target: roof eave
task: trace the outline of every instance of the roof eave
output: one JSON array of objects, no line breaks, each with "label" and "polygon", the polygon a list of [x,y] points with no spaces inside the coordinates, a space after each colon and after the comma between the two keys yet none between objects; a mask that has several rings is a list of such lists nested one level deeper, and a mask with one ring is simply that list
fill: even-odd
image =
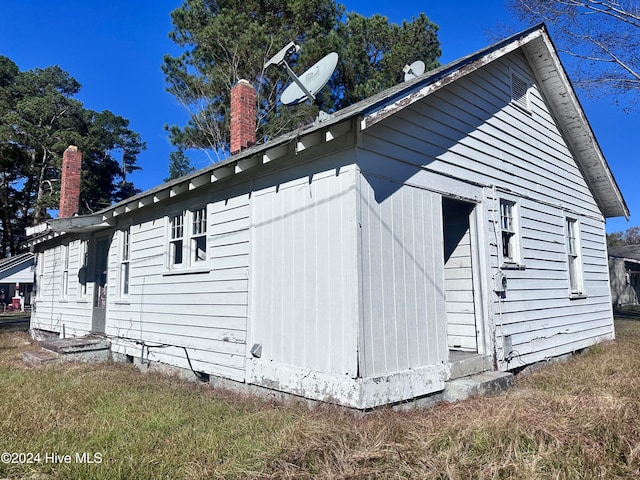
[{"label": "roof eave", "polygon": [[523,49],[529,60],[535,66],[534,71],[546,94],[552,110],[559,121],[559,126],[577,159],[585,180],[589,186],[605,218],[623,216],[628,220],[630,212],[585,114],[561,62],[551,39],[543,26],[540,36],[532,42],[528,42]]}]

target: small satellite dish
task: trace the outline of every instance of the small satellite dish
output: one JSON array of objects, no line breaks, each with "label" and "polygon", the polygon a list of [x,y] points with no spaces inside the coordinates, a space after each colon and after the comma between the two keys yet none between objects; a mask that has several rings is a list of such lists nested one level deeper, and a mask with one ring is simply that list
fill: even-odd
[{"label": "small satellite dish", "polygon": [[420,60],[414,62],[410,65],[406,65],[403,69],[404,73],[405,73],[404,77],[404,81],[408,81],[418,76],[423,74],[425,71],[425,63]]},{"label": "small satellite dish", "polygon": [[338,60],[338,54],[335,52],[331,52],[303,73],[300,77],[294,78],[292,83],[281,93],[281,103],[288,105],[296,105],[308,99],[313,102],[317,93],[323,88],[335,70]]}]

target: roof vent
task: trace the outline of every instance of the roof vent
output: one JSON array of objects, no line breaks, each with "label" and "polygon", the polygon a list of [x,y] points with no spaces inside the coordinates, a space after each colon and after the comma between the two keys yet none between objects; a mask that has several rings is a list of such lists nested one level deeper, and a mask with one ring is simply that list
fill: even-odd
[{"label": "roof vent", "polygon": [[511,94],[512,100],[515,104],[528,111],[530,110],[529,95],[529,84],[526,80],[514,73],[511,73]]}]

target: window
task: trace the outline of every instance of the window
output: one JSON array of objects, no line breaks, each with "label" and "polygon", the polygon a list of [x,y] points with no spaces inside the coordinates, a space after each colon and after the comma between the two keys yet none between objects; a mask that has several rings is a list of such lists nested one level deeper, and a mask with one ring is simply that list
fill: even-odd
[{"label": "window", "polygon": [[127,297],[129,294],[130,261],[130,229],[121,230],[120,266],[120,297]]},{"label": "window", "polygon": [[579,226],[577,220],[569,218],[566,219],[566,233],[567,249],[570,291],[571,295],[583,295],[581,256],[580,254],[579,231]]},{"label": "window", "polygon": [[201,208],[191,212],[192,221],[191,236],[191,259],[193,264],[206,261],[206,207]]},{"label": "window", "polygon": [[62,291],[61,298],[68,298],[69,277],[68,279],[69,261],[69,245],[63,245],[62,248]]},{"label": "window", "polygon": [[87,280],[88,258],[88,240],[81,240],[79,244],[79,249],[78,253],[79,257],[78,284],[79,298],[85,298],[87,294]]},{"label": "window", "polygon": [[515,203],[501,198],[500,203],[500,229],[501,237],[502,259],[503,263],[514,265],[518,264],[520,260],[518,239],[517,228],[516,209]]},{"label": "window", "polygon": [[170,257],[169,262],[169,267],[173,268],[182,266],[183,260],[183,247],[184,225],[184,220],[185,212],[180,212],[180,213],[171,217],[170,226],[170,244],[169,253]]},{"label": "window", "polygon": [[207,239],[206,235],[207,217],[207,211],[206,206],[192,210],[183,211],[170,217],[169,254],[169,258],[168,265],[170,269],[178,269],[188,267],[197,267],[206,265],[207,255]]},{"label": "window", "polygon": [[528,111],[530,110],[529,93],[529,82],[528,82],[520,76],[512,72],[511,75],[511,94],[512,100],[515,104],[524,109]]},{"label": "window", "polygon": [[36,288],[36,298],[41,299],[43,298],[44,286],[44,262],[45,264],[44,252],[37,254],[36,261],[36,266],[38,274]]}]

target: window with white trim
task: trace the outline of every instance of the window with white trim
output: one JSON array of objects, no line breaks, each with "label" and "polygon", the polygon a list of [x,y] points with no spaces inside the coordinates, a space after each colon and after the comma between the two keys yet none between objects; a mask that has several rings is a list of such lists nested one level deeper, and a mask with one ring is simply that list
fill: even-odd
[{"label": "window with white trim", "polygon": [[78,294],[80,298],[86,298],[87,294],[87,280],[88,258],[88,240],[80,240],[78,253],[79,257],[78,284]]},{"label": "window with white trim", "polygon": [[130,269],[130,228],[121,231],[120,262],[120,288],[119,293],[121,298],[128,297],[129,293]]},{"label": "window with white trim", "polygon": [[566,231],[567,253],[568,268],[570,289],[571,295],[580,295],[584,294],[582,267],[580,246],[579,233],[579,224],[577,220],[572,218],[566,218]]},{"label": "window with white trim", "polygon": [[193,268],[200,267],[206,265],[207,257],[207,206],[195,209],[183,211],[169,217],[169,235],[168,266],[170,269]]},{"label": "window with white trim", "polygon": [[43,251],[37,255],[36,260],[37,264],[36,266],[38,273],[36,289],[36,298],[41,299],[43,298],[44,286],[44,273],[45,255]]},{"label": "window with white trim", "polygon": [[183,266],[183,249],[184,227],[184,221],[185,213],[184,211],[170,217],[170,231],[169,254],[169,268],[178,268]]},{"label": "window with white trim", "polygon": [[190,256],[192,264],[198,264],[206,261],[207,246],[206,243],[206,207],[203,207],[190,212],[191,216],[191,229],[190,234],[191,252]]},{"label": "window with white trim", "polygon": [[69,271],[69,245],[62,245],[62,298],[68,298],[69,281],[69,277],[68,275]]},{"label": "window with white trim", "polygon": [[517,211],[515,202],[504,199],[500,199],[500,231],[502,262],[508,266],[515,266],[519,264],[521,260],[520,255],[520,251],[518,230]]}]

